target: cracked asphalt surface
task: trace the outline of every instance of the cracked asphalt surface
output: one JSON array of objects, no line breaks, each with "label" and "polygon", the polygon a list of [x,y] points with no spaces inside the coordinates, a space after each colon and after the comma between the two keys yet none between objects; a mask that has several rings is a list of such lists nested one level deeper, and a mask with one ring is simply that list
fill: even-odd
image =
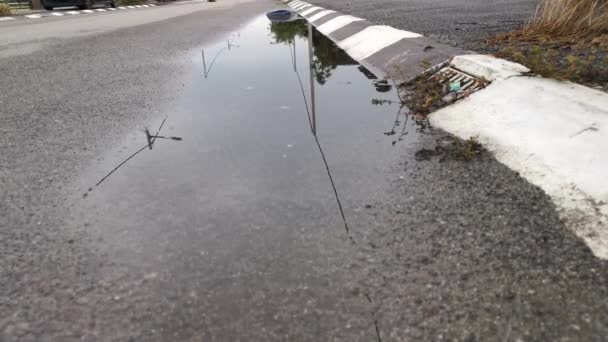
[{"label": "cracked asphalt surface", "polygon": [[538,2],[537,0],[311,0],[307,2],[327,8],[361,17],[376,23],[396,27],[404,30],[416,32],[440,42],[475,51],[483,52],[486,48],[483,42],[486,37],[497,33],[506,32],[521,26],[533,16]]},{"label": "cracked asphalt surface", "polygon": [[[35,23],[0,24],[0,36],[8,36],[18,27],[25,38],[5,43],[0,64],[1,141],[0,160],[0,294],[0,341],[372,341],[448,340],[457,341],[603,341],[608,333],[608,263],[594,258],[588,248],[561,224],[549,197],[485,153],[469,164],[448,156],[416,161],[415,151],[445,143],[445,133],[438,131],[416,134],[414,125],[403,141],[384,135],[394,120],[395,107],[370,107],[370,97],[381,97],[354,66],[338,66],[323,86],[317,84],[318,137],[334,177],[353,239],[346,234],[327,175],[306,119],[287,46],[268,43],[267,24],[258,16],[277,4],[272,1],[171,5],[132,17],[111,15]],[[183,137],[183,141],[160,141],[99,187],[92,186],[111,168],[145,142],[141,129],[157,127],[167,114],[163,134]],[[239,47],[222,54],[206,81],[201,75],[200,47],[215,54],[229,38]],[[306,42],[298,38],[299,75],[306,81]],[[38,40],[33,29],[46,28]]]}]

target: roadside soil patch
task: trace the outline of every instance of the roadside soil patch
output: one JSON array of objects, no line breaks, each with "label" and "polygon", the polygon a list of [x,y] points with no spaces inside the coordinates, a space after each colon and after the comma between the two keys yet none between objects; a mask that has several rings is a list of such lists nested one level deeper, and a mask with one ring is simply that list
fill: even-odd
[{"label": "roadside soil patch", "polygon": [[608,90],[608,0],[544,0],[540,4],[534,17],[520,29],[514,31],[489,38],[487,42],[490,47],[499,57],[509,59],[529,67],[533,73],[547,77],[580,83],[598,89]]},{"label": "roadside soil patch", "polygon": [[574,40],[554,39],[545,37],[528,39],[519,31],[495,37],[488,40],[489,49],[498,57],[507,59],[525,65],[535,74],[551,78],[571,81],[608,92],[608,34],[581,40]]}]

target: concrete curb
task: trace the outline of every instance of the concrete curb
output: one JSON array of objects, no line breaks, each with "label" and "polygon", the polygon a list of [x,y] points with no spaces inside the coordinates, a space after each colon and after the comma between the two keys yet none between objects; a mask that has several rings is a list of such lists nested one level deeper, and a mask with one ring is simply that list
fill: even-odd
[{"label": "concrete curb", "polygon": [[409,80],[424,71],[420,65],[423,61],[435,65],[449,60],[452,67],[476,77],[483,77],[492,83],[486,88],[456,103],[429,115],[433,125],[465,139],[475,135],[499,161],[518,172],[531,183],[543,189],[552,199],[564,224],[584,240],[597,257],[608,260],[608,164],[608,94],[576,84],[530,76],[525,66],[487,55],[477,55],[437,43],[418,34],[372,23],[367,20],[329,10],[298,0],[286,3],[356,60],[378,76]]},{"label": "concrete curb", "polygon": [[350,56],[377,76],[381,78],[387,77],[399,79],[409,79],[415,77],[425,70],[425,64],[437,65],[453,56],[466,54],[466,51],[450,46],[438,43],[417,33],[396,29],[392,27],[383,25],[375,25],[367,20],[360,18],[315,6],[303,1],[295,0],[291,2],[284,0],[289,6],[307,20],[321,32],[339,46]]},{"label": "concrete curb", "polygon": [[[503,163],[519,173],[530,182],[540,187],[552,198],[565,225],[585,241],[597,257],[608,260],[608,143],[608,94],[573,83],[516,74],[511,76],[499,76],[486,88],[455,104],[431,114],[430,120],[433,125],[463,138],[474,136]],[[465,70],[471,73],[486,66],[481,62],[469,65],[475,69]],[[481,56],[487,61],[488,56]],[[498,63],[504,62],[493,58]]]}]

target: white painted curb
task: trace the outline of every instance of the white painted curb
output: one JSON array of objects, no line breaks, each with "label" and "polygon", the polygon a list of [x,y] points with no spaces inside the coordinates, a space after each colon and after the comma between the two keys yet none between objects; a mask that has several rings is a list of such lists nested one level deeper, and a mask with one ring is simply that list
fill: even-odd
[{"label": "white painted curb", "polygon": [[330,14],[335,13],[335,11],[331,10],[323,10],[307,19],[311,22],[314,22]]},{"label": "white painted curb", "polygon": [[493,81],[491,85],[458,103],[442,109],[430,115],[431,124],[465,139],[474,136],[504,164],[518,172],[531,183],[543,189],[556,205],[560,216],[565,225],[583,239],[597,257],[608,260],[608,94],[572,83],[521,75],[529,70],[518,64],[489,56],[473,55],[455,57],[452,65],[477,77],[481,76]]},{"label": "white painted curb", "polygon": [[348,37],[339,41],[332,37],[332,33],[356,21],[363,21],[364,19],[348,15],[340,15],[318,26],[313,23],[328,15],[336,12],[331,10],[327,10],[322,7],[314,6],[308,3],[296,0],[291,2],[285,1],[292,8],[316,27],[318,31],[322,33],[332,40],[352,58],[360,63],[365,59],[391,45],[405,38],[418,38],[423,36],[416,33],[400,30],[389,26],[379,25],[371,25]]},{"label": "white painted curb", "polygon": [[348,53],[355,60],[360,61],[372,55],[404,38],[418,38],[423,36],[419,34],[396,29],[389,26],[378,25],[368,27],[357,33],[345,39],[338,43],[338,46]]},{"label": "white painted curb", "polygon": [[351,23],[357,21],[361,21],[365,19],[356,17],[349,15],[343,15],[335,18],[317,27],[317,30],[327,36],[333,32]]},{"label": "white painted curb", "polygon": [[483,77],[490,82],[498,79],[503,79],[514,76],[518,76],[530,72],[528,68],[522,65],[505,60],[496,58],[488,55],[465,55],[454,57],[451,64],[458,69],[465,72],[478,77]]}]

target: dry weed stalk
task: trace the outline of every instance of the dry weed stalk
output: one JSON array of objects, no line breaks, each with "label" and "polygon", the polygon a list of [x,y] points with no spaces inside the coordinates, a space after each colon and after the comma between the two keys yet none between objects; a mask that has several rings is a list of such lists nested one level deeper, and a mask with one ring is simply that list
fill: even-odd
[{"label": "dry weed stalk", "polygon": [[543,0],[537,10],[534,19],[524,27],[522,34],[524,37],[531,38],[543,37],[577,39],[608,33],[608,0]]}]

